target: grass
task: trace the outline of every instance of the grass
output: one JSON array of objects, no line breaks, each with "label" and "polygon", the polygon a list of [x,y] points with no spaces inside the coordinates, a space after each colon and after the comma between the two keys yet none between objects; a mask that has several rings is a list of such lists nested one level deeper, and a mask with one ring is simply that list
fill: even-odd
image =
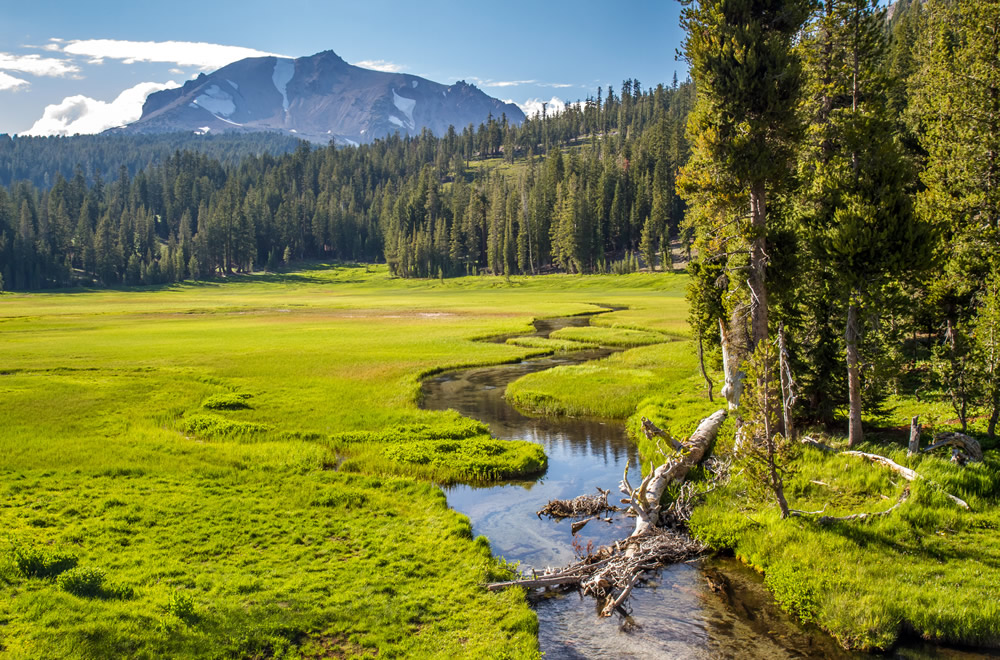
[{"label": "grass", "polygon": [[[888,401],[886,417],[867,433],[872,442],[860,449],[886,455],[920,473],[928,479],[911,485],[911,497],[894,513],[872,521],[821,525],[810,517],[781,520],[776,505],[747,494],[755,492],[737,466],[732,484],[710,494],[691,520],[693,533],[719,551],[731,552],[764,575],[766,584],[784,610],[831,633],[845,648],[871,651],[888,650],[903,639],[914,636],[943,643],[1000,647],[1000,607],[994,594],[1000,581],[1000,545],[996,542],[1000,527],[1000,454],[990,450],[984,463],[960,468],[936,456],[906,457],[905,446],[910,416],[920,413],[927,437],[938,431],[955,429],[957,422],[947,402],[896,395]],[[524,411],[552,415],[592,416],[624,419],[646,465],[662,461],[660,449],[641,434],[640,421],[644,415],[678,439],[690,434],[700,420],[726,403],[707,401],[692,342],[678,341],[630,349],[599,361],[527,375],[508,386],[507,397]],[[835,516],[886,510],[899,499],[906,484],[890,471],[853,457],[831,455],[803,447],[792,458],[785,492],[792,508]],[[717,453],[731,452],[734,426],[729,419],[715,444]],[[631,329],[643,330],[647,309],[629,310]],[[961,511],[942,494],[942,490],[968,500],[973,510]],[[824,438],[838,447],[847,444],[843,437]],[[971,429],[982,432],[983,420],[976,420]],[[611,318],[610,329],[623,321]],[[596,317],[595,322],[609,323],[606,317]]]},{"label": "grass", "polygon": [[521,593],[487,594],[479,584],[510,574],[504,561],[492,557],[486,539],[473,539],[467,518],[448,509],[438,483],[535,473],[545,465],[538,445],[495,441],[482,426],[451,412],[422,411],[417,405],[420,378],[445,369],[514,361],[555,347],[482,342],[474,340],[531,331],[532,318],[593,312],[611,304],[630,308],[602,316],[602,322],[634,323],[635,316],[683,306],[684,278],[649,274],[612,277],[465,278],[441,282],[391,279],[383,268],[317,266],[300,272],[237,278],[232,281],[116,290],[77,290],[0,296],[0,503],[0,655],[7,657],[297,657],[379,655],[387,657],[536,657],[536,619]]},{"label": "grass", "polygon": [[[909,465],[941,486],[924,481],[913,484],[910,498],[894,514],[865,523],[837,523],[824,526],[809,518],[780,519],[774,506],[747,501],[745,486],[738,477],[729,487],[711,494],[692,519],[693,531],[716,548],[732,550],[740,559],[761,571],[779,603],[788,611],[831,632],[846,649],[887,650],[908,634],[945,643],[1000,646],[1000,606],[994,596],[1000,573],[1000,547],[995,541],[1000,519],[996,505],[1000,490],[1000,457],[990,451],[986,463],[960,468],[936,457],[907,458],[903,449],[888,452],[898,463]],[[807,447],[795,462],[787,490],[790,507],[836,515],[885,510],[897,500],[904,486],[893,473],[852,457],[832,456]],[[941,488],[970,502],[972,512],[961,511],[941,494]],[[865,449],[886,454],[886,447],[873,446]]]}]

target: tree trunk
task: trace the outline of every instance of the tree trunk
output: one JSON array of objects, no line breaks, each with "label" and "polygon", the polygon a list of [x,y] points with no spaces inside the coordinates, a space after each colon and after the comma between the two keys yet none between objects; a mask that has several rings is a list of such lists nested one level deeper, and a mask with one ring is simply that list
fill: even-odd
[{"label": "tree trunk", "polygon": [[987,433],[990,440],[995,439],[995,433],[998,421],[1000,417],[1000,393],[994,396],[992,413],[989,419]]},{"label": "tree trunk", "polygon": [[849,424],[848,445],[853,448],[863,440],[862,428],[859,355],[857,346],[858,336],[858,308],[852,297],[848,309],[847,323],[845,333],[846,353],[848,372],[849,398]]},{"label": "tree trunk", "polygon": [[794,440],[795,435],[793,422],[792,411],[796,398],[789,360],[785,340],[783,322],[779,327],[779,370],[782,398],[782,409],[784,427],[783,431],[785,439]]},{"label": "tree trunk", "polygon": [[720,394],[727,400],[729,410],[734,410],[738,407],[743,387],[744,372],[740,371],[738,367],[739,362],[727,330],[724,320],[720,318],[719,323],[723,362],[723,368],[725,383]]},{"label": "tree trunk", "polygon": [[686,453],[659,466],[644,478],[637,489],[632,488],[627,479],[628,467],[620,486],[623,493],[631,498],[631,510],[636,516],[636,525],[631,537],[638,536],[658,524],[660,501],[664,491],[669,483],[683,481],[690,470],[702,460],[714,440],[727,415],[726,410],[719,410],[702,421],[694,432],[684,443]]},{"label": "tree trunk", "polygon": [[710,402],[714,401],[713,396],[713,383],[707,374],[704,362],[703,337],[701,331],[699,331],[698,338],[698,355],[700,371],[707,385],[708,397]]},{"label": "tree trunk", "polygon": [[914,455],[919,452],[920,436],[920,431],[919,416],[914,416],[911,420],[911,425],[909,443],[907,455]]},{"label": "tree trunk", "polygon": [[789,508],[783,490],[783,479],[774,460],[774,456],[775,450],[773,437],[768,440],[769,445],[768,449],[769,457],[769,477],[771,481],[772,490],[779,505],[782,520],[789,518]]},{"label": "tree trunk", "polygon": [[768,299],[766,283],[766,195],[764,183],[759,182],[751,185],[750,192],[751,216],[753,236],[751,244],[751,255],[749,284],[751,293],[751,311],[752,341],[751,352],[762,341],[768,338]]}]

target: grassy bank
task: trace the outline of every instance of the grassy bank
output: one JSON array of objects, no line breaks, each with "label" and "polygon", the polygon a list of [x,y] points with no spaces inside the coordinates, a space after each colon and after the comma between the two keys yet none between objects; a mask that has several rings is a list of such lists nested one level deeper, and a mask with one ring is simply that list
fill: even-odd
[{"label": "grassy bank", "polygon": [[[732,484],[710,494],[691,520],[693,533],[716,549],[731,552],[765,575],[765,582],[781,606],[789,612],[830,632],[845,648],[884,651],[909,636],[962,645],[1000,646],[1000,611],[994,592],[1000,581],[1000,546],[996,542],[1000,521],[1000,456],[990,450],[984,463],[961,468],[934,456],[906,458],[904,445],[909,417],[919,413],[929,426],[924,435],[955,427],[945,402],[926,401],[898,395],[888,401],[886,417],[869,421],[871,443],[861,449],[885,455],[918,471],[929,480],[912,484],[909,499],[893,514],[866,522],[846,522],[821,526],[814,517],[781,520],[776,506],[758,496],[737,467]],[[624,419],[646,464],[661,461],[657,447],[642,436],[638,423],[644,415],[677,437],[689,435],[700,419],[725,404],[707,401],[691,341],[676,341],[635,348],[586,365],[559,368],[526,376],[508,386],[508,398],[525,411],[555,415],[588,415]],[[834,516],[884,511],[897,501],[908,484],[890,471],[857,458],[830,455],[810,448],[797,449],[791,460],[786,492],[791,508]],[[732,421],[727,421],[715,452],[732,451]],[[630,310],[632,330],[649,331],[643,310]],[[941,491],[949,492],[970,502],[971,512],[958,509]],[[843,437],[823,437],[837,447],[845,444]]]},{"label": "grassy bank", "polygon": [[477,338],[529,331],[531,318],[592,312],[604,305],[628,305],[630,313],[683,305],[683,278],[642,275],[615,277],[466,278],[441,282],[390,279],[383,269],[319,267],[295,273],[171,287],[0,295],[0,429],[0,487],[4,495],[0,523],[0,654],[13,658],[83,656],[349,656],[375,651],[386,657],[530,657],[537,654],[535,617],[520,593],[488,594],[478,584],[505,573],[484,539],[473,539],[467,519],[446,508],[443,494],[428,480],[482,479],[536,472],[544,466],[544,455],[535,444],[495,442],[482,426],[451,413],[419,410],[419,377],[447,368],[510,361],[557,347],[478,342]]}]

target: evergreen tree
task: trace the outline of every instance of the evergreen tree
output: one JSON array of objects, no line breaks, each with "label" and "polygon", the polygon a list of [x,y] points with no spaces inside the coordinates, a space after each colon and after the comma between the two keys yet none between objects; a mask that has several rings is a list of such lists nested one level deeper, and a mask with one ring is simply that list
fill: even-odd
[{"label": "evergreen tree", "polygon": [[768,296],[765,271],[767,258],[767,195],[786,177],[800,125],[796,111],[800,90],[800,63],[792,45],[810,11],[810,0],[703,0],[695,4],[688,3],[682,13],[682,23],[688,33],[683,47],[697,87],[697,102],[687,125],[696,163],[687,174],[689,196],[696,197],[692,190],[711,188],[744,195],[750,221],[741,231],[749,252],[748,275],[751,311],[751,335],[754,346],[768,337]]},{"label": "evergreen tree", "polygon": [[826,0],[822,10],[809,27],[803,46],[808,82],[803,108],[809,123],[798,167],[803,185],[800,200],[806,240],[826,278],[838,282],[847,316],[844,320],[849,404],[849,443],[852,447],[862,440],[860,351],[862,310],[886,279],[921,268],[929,257],[926,226],[914,220],[908,188],[911,180],[887,102],[888,82],[885,75],[887,48],[883,14],[875,0]]}]

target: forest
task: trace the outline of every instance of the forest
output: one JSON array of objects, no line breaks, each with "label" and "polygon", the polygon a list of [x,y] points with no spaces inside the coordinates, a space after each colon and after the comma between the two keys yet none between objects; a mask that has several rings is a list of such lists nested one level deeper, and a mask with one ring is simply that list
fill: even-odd
[{"label": "forest", "polygon": [[[401,277],[447,277],[471,273],[628,272],[641,268],[670,270],[674,256],[691,257],[693,324],[709,350],[723,348],[718,319],[734,321],[726,332],[736,352],[751,352],[771,328],[784,327],[798,379],[798,414],[830,423],[838,406],[850,402],[851,438],[860,439],[860,410],[877,411],[887,392],[926,387],[931,376],[942,382],[962,424],[985,409],[991,438],[995,433],[1000,389],[997,250],[1000,233],[996,40],[990,37],[993,3],[897,2],[888,13],[870,1],[812,3],[802,0],[775,14],[736,2],[724,21],[689,7],[685,52],[694,81],[645,88],[629,79],[550,116],[535,116],[518,127],[499,117],[440,136],[393,137],[355,148],[313,148],[302,142],[290,153],[234,154],[281,151],[275,136],[218,137],[192,152],[191,135],[139,140],[130,160],[105,182],[98,168],[128,144],[121,136],[43,140],[20,148],[37,162],[29,178],[0,188],[0,274],[5,289],[26,290],[74,285],[158,284],[277,268],[303,258],[385,263]],[[760,56],[749,65],[713,49],[721,34]],[[0,171],[15,172],[19,152],[0,140]],[[134,171],[134,164],[171,145],[162,161]],[[928,355],[939,368],[930,376],[913,367]],[[68,177],[63,175],[69,156],[88,162]],[[838,366],[844,350],[850,365]]]},{"label": "forest", "polygon": [[0,192],[0,259],[6,289],[19,290],[94,283],[103,285],[164,283],[243,272],[303,259],[333,259],[388,263],[401,276],[433,277],[485,272],[497,274],[528,273],[559,268],[577,272],[603,270],[641,248],[651,261],[663,236],[677,232],[684,210],[673,186],[677,168],[688,153],[683,128],[694,97],[690,83],[642,90],[640,81],[626,80],[619,95],[610,89],[553,117],[536,117],[517,127],[502,117],[436,138],[428,132],[412,138],[393,137],[360,147],[313,149],[303,141],[292,154],[250,156],[234,164],[192,150],[174,151],[163,162],[132,175],[123,164],[111,179],[89,182],[81,167],[69,179],[56,172],[49,190],[21,181]]}]

